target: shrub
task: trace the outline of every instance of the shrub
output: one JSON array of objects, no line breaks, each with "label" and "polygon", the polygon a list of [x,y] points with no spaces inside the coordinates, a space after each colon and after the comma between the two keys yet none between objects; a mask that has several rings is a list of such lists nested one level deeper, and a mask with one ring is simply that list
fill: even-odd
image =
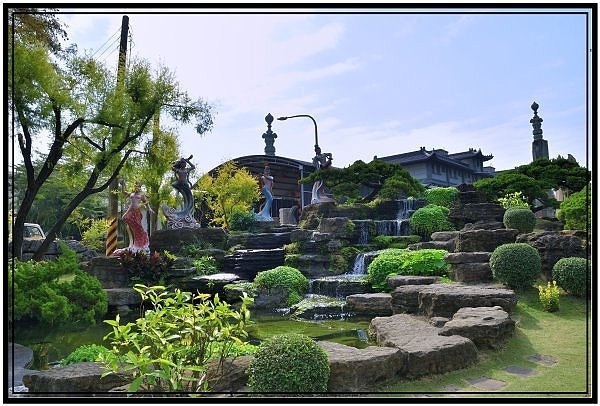
[{"label": "shrub", "polygon": [[248,231],[253,229],[257,222],[255,214],[251,211],[235,208],[232,212],[229,225],[232,231]]},{"label": "shrub", "polygon": [[308,280],[298,269],[288,266],[279,266],[270,270],[258,272],[253,282],[257,288],[262,288],[268,290],[275,288],[283,288],[286,292],[288,296],[287,305],[293,305],[301,301],[303,294],[308,290]]},{"label": "shrub", "polygon": [[444,258],[448,251],[436,249],[409,250],[403,249],[386,249],[380,254],[368,265],[367,278],[373,288],[381,290],[387,289],[387,277],[393,275],[439,276],[447,276],[448,266]]},{"label": "shrub", "polygon": [[194,266],[196,270],[196,275],[212,275],[218,273],[218,269],[216,261],[214,257],[210,256],[202,256],[202,257],[193,261]]},{"label": "shrub", "polygon": [[166,273],[173,263],[176,257],[166,251],[161,254],[156,251],[151,254],[148,254],[142,251],[137,251],[125,250],[120,257],[122,266],[128,271],[129,279],[133,284],[140,283],[151,285],[164,283],[166,277]]},{"label": "shrub", "polygon": [[526,197],[522,195],[522,192],[518,192],[508,193],[503,197],[497,199],[504,209],[508,209],[514,207],[520,207],[529,208],[528,201]]},{"label": "shrub", "polygon": [[276,335],[261,344],[255,354],[248,368],[247,373],[249,377],[248,386],[253,392],[286,392],[307,393],[326,392],[330,371],[327,353],[311,338],[300,334],[291,333],[287,334]]},{"label": "shrub", "polygon": [[409,244],[417,243],[421,240],[418,235],[396,236],[378,235],[373,238],[373,243],[375,243],[378,249],[382,249],[393,248],[403,249],[407,248]]},{"label": "shrub", "polygon": [[[133,288],[140,294],[143,302],[148,302],[150,310],[146,310],[143,317],[124,325],[120,324],[119,314],[114,320],[104,320],[113,330],[105,336],[105,340],[110,340],[110,352],[105,356],[101,354],[99,359],[107,371],[103,376],[121,371],[133,373],[133,379],[128,388],[129,393],[140,390],[154,392],[189,392],[208,391],[207,368],[208,362],[213,359],[222,360],[229,355],[234,345],[243,344],[242,339],[248,337],[245,328],[250,316],[247,306],[253,300],[244,295],[239,310],[234,310],[228,303],[221,301],[218,295],[200,294],[193,295],[178,289],[169,293],[164,286],[152,286],[137,285]],[[234,352],[239,351],[241,347],[237,347]]]},{"label": "shrub", "polygon": [[80,269],[76,253],[63,242],[59,242],[59,246],[62,252],[56,261],[44,261],[40,262],[12,260],[12,266],[8,272],[8,285],[15,288],[8,290],[8,302],[15,305],[8,306],[9,320],[15,320],[28,319],[48,325],[71,324],[79,323],[93,325],[98,319],[106,314],[108,306],[107,294],[96,277],[92,276]]},{"label": "shrub", "polygon": [[591,184],[581,190],[571,195],[561,203],[557,215],[558,219],[564,223],[564,228],[568,230],[591,230],[592,205]]},{"label": "shrub", "polygon": [[90,222],[89,227],[82,234],[82,244],[91,249],[95,251],[102,252],[105,250],[105,244],[104,237],[108,231],[109,225],[109,221],[106,219],[95,219]]},{"label": "shrub", "polygon": [[450,231],[455,229],[448,219],[449,209],[445,207],[431,204],[428,204],[427,206],[417,209],[412,215],[409,220],[409,223],[413,232],[417,234],[425,241],[429,241],[432,233],[440,231]]},{"label": "shrub", "polygon": [[558,311],[559,305],[560,293],[555,281],[552,282],[548,281],[547,286],[538,286],[539,295],[539,299],[542,306],[545,311],[552,312]]},{"label": "shrub", "polygon": [[83,362],[93,362],[97,361],[101,353],[106,355],[111,351],[104,346],[93,344],[79,346],[66,357],[60,361],[61,366],[66,366],[74,363]]},{"label": "shrub", "polygon": [[512,288],[518,289],[530,287],[541,271],[541,259],[537,249],[526,243],[509,243],[497,247],[491,254],[489,262],[494,277],[501,282],[506,284]]},{"label": "shrub", "polygon": [[503,218],[503,223],[507,229],[517,229],[521,233],[531,233],[535,226],[536,222],[536,218],[533,212],[527,207],[509,207],[505,212]]},{"label": "shrub", "polygon": [[458,197],[458,189],[455,187],[433,187],[424,191],[424,197],[428,204],[431,204],[444,207],[449,208],[455,203]]},{"label": "shrub", "polygon": [[570,294],[577,296],[585,296],[591,289],[591,275],[589,262],[586,258],[572,257],[566,257],[558,260],[553,267],[552,272],[552,276],[557,285]]}]

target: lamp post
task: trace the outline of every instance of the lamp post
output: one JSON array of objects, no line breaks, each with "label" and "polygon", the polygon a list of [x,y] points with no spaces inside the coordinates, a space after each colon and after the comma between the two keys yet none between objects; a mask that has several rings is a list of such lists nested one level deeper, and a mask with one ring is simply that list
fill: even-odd
[{"label": "lamp post", "polygon": [[291,118],[302,117],[306,117],[310,118],[313,122],[314,123],[315,135],[315,147],[319,146],[318,145],[318,135],[317,124],[315,120],[312,116],[304,114],[299,114],[301,115],[286,116],[278,117],[277,120],[284,121]]}]

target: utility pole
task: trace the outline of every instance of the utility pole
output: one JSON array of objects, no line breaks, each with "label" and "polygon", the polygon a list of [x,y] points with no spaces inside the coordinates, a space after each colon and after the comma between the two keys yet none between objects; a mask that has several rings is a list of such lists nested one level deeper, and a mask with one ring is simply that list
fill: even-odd
[{"label": "utility pole", "polygon": [[[106,243],[106,255],[108,256],[112,254],[117,247],[118,232],[117,228],[118,222],[118,200],[117,196],[118,192],[118,181],[116,177],[109,186],[108,211],[109,228]],[[117,94],[122,91],[125,75],[127,43],[129,28],[129,19],[127,15],[123,15],[122,22],[120,41],[118,66],[117,69]]]}]

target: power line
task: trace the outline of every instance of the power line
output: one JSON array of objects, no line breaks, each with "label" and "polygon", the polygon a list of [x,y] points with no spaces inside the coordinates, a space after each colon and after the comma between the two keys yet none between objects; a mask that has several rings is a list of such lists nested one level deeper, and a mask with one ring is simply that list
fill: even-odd
[{"label": "power line", "polygon": [[95,52],[91,55],[91,59],[92,58],[108,43],[114,37],[119,34],[119,30],[118,30],[110,36]]}]

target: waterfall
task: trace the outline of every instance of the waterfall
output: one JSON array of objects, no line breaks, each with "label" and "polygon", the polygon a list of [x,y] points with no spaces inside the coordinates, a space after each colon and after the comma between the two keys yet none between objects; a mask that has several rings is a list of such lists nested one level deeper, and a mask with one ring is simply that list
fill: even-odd
[{"label": "waterfall", "polygon": [[363,275],[366,273],[365,266],[365,254],[363,253],[359,253],[356,258],[354,264],[352,273],[349,275]]},{"label": "waterfall", "polygon": [[403,199],[398,201],[398,210],[396,214],[396,219],[392,220],[387,220],[375,221],[377,233],[377,235],[394,236],[404,236],[410,234],[410,229],[409,218],[414,212],[421,201],[414,199]]}]

